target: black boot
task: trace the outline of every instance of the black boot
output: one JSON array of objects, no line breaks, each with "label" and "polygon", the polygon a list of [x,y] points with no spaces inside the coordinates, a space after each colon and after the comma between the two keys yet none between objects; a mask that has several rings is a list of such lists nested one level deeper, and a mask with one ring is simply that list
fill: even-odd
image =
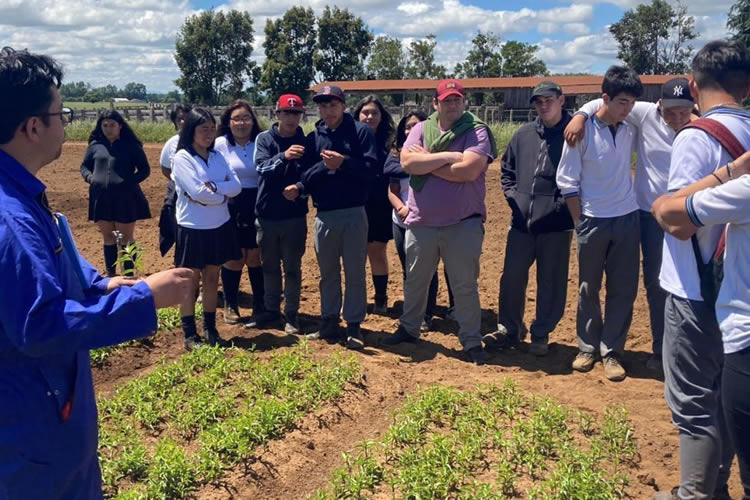
[{"label": "black boot", "polygon": [[241,320],[238,307],[238,293],[241,276],[241,271],[232,270],[222,266],[221,271],[221,277],[223,290],[225,310],[224,315],[224,322],[228,324],[239,324]]},{"label": "black boot", "polygon": [[184,345],[186,350],[190,351],[195,348],[199,347],[203,345],[202,339],[198,335],[195,320],[195,315],[185,316],[181,317],[181,323],[184,334]]},{"label": "black boot", "polygon": [[230,343],[220,337],[215,325],[216,312],[204,312],[203,318],[204,334],[210,346],[229,347]]},{"label": "black boot", "polygon": [[373,314],[384,315],[388,315],[387,304],[387,295],[388,275],[374,275],[373,273],[372,278],[375,291],[375,301],[373,310]]},{"label": "black boot", "polygon": [[248,276],[250,281],[253,297],[253,317],[265,311],[264,298],[265,291],[264,286],[264,274],[261,266],[256,267],[248,267]]}]

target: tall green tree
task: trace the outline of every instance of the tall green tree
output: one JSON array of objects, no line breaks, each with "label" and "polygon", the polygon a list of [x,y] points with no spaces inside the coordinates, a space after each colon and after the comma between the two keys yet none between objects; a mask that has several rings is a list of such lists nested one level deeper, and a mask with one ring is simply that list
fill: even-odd
[{"label": "tall green tree", "polygon": [[435,34],[429,34],[425,39],[412,41],[408,49],[408,56],[407,75],[409,78],[424,79],[440,79],[446,77],[447,71],[444,66],[435,64],[435,49],[437,45]]},{"label": "tall green tree", "polygon": [[123,89],[124,97],[129,99],[133,99],[146,100],[148,92],[145,84],[141,83],[133,82],[128,82]]},{"label": "tall green tree", "polygon": [[318,22],[318,37],[317,52],[314,57],[316,70],[321,74],[324,80],[335,81],[362,79],[364,75],[365,62],[370,51],[374,36],[362,19],[354,15],[347,9],[326,6]]},{"label": "tall green tree", "polygon": [[741,40],[746,46],[750,47],[750,0],[737,0],[730,9],[727,21],[727,28],[734,34],[734,38]]},{"label": "tall green tree", "polygon": [[289,92],[304,96],[315,75],[314,62],[317,35],[315,14],[311,8],[291,7],[281,18],[274,20],[267,20],[265,28],[265,40],[263,44],[266,57],[262,70],[261,82],[263,88],[269,90],[273,96],[277,97],[283,93]]},{"label": "tall green tree", "polygon": [[255,62],[250,59],[253,51],[254,34],[253,21],[248,13],[233,10],[226,13],[219,11],[210,10],[188,17],[177,35],[175,56],[181,75],[175,82],[183,91],[187,101],[206,104],[217,104],[223,96],[241,97],[246,81],[252,80],[254,74]]},{"label": "tall green tree", "polygon": [[83,81],[79,81],[77,82],[72,82],[63,84],[60,89],[60,93],[63,100],[67,100],[72,101],[81,100],[87,92],[91,90],[91,85]]},{"label": "tall green tree", "polygon": [[502,77],[517,77],[540,76],[549,74],[546,64],[535,55],[538,49],[537,45],[530,44],[511,40],[506,42],[501,49],[502,65]]},{"label": "tall green tree", "polygon": [[609,28],[619,47],[618,58],[638,73],[643,74],[655,74],[684,73],[688,71],[688,64],[694,48],[688,43],[697,37],[694,17],[687,15],[687,8],[678,1],[675,8],[665,0],[652,0],[651,4],[642,4],[626,12],[620,20]]},{"label": "tall green tree", "polygon": [[406,74],[407,64],[407,59],[400,40],[387,36],[383,36],[375,39],[370,56],[367,67],[368,78],[383,80],[399,80],[404,78]]},{"label": "tall green tree", "polygon": [[502,76],[502,56],[500,50],[500,38],[491,32],[484,33],[480,30],[472,41],[472,47],[463,63],[458,63],[455,68],[456,77],[467,78],[477,78],[498,77]]}]

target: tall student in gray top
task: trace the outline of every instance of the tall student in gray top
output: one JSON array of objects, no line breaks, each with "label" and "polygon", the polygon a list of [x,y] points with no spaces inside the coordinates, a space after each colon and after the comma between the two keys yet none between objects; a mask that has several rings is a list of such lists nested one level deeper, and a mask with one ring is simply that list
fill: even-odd
[{"label": "tall student in gray top", "polygon": [[498,321],[498,331],[483,336],[486,349],[516,347],[525,333],[523,318],[530,266],[537,261],[537,274],[536,317],[530,328],[532,340],[529,350],[531,354],[542,356],[547,354],[549,333],[554,329],[564,313],[566,299],[570,248],[573,225],[567,206],[555,181],[555,176],[563,149],[563,132],[572,117],[563,109],[564,99],[561,87],[554,81],[541,82],[533,91],[531,100],[539,116],[535,121],[525,125],[514,134],[501,160],[501,180],[504,193],[512,212],[512,219],[507,238],[503,271],[500,283]]},{"label": "tall student in gray top", "polygon": [[[659,283],[664,233],[651,213],[651,205],[661,195],[666,194],[672,145],[677,132],[691,120],[694,101],[691,95],[688,82],[685,78],[674,78],[662,85],[661,98],[658,103],[637,102],[625,121],[636,130],[637,159],[634,184],[636,200],[639,208],[641,249],[643,256],[643,280],[647,295],[652,333],[652,355],[646,364],[649,369],[662,370],[662,343],[664,328],[664,310],[666,294]],[[565,131],[568,142],[573,146],[583,137],[585,124],[591,116],[600,110],[603,102],[600,98],[586,104],[576,113]]]},{"label": "tall student in gray top", "polygon": [[[579,267],[579,297],[577,317],[579,352],[572,364],[574,371],[589,371],[594,367],[597,354],[601,356],[606,377],[613,381],[622,381],[627,376],[620,360],[632,318],[633,305],[637,292],[639,257],[639,217],[630,170],[631,156],[635,146],[635,131],[625,120],[643,89],[639,76],[629,68],[613,66],[605,73],[602,88],[604,105],[590,120],[583,140],[576,147],[564,146],[556,179],[573,218],[577,235]],[[606,283],[606,311],[603,319],[599,295],[605,271],[607,276]]]}]

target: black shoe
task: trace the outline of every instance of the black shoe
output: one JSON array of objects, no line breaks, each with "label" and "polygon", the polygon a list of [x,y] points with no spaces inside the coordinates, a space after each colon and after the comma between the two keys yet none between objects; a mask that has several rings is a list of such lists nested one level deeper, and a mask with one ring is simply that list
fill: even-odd
[{"label": "black shoe", "polygon": [[284,330],[286,334],[291,335],[298,335],[300,332],[299,320],[297,312],[289,312],[285,314],[285,323]]},{"label": "black shoe", "polygon": [[481,345],[480,346],[476,346],[466,351],[469,357],[472,362],[479,366],[486,364],[488,360],[488,355],[484,350]]},{"label": "black shoe", "polygon": [[231,346],[231,343],[221,338],[217,330],[212,328],[204,329],[204,334],[205,338],[209,345],[213,347],[217,346],[223,348]]},{"label": "black shoe", "polygon": [[280,312],[276,311],[264,311],[253,315],[245,325],[245,328],[274,328],[283,326],[282,323],[282,318]]},{"label": "black shoe", "polygon": [[184,338],[184,346],[186,351],[191,351],[194,349],[199,348],[205,346],[202,338],[196,334],[197,335],[191,335]]},{"label": "black shoe", "polygon": [[331,342],[336,342],[340,339],[341,333],[340,335],[339,320],[337,316],[333,318],[323,318],[321,326],[319,331],[306,335],[306,338],[312,340],[325,340]]},{"label": "black shoe", "polygon": [[507,349],[516,348],[520,343],[520,339],[518,336],[498,330],[498,331],[484,335],[483,340],[485,348],[489,351],[497,351]]},{"label": "black shoe", "polygon": [[391,346],[403,343],[418,343],[420,339],[409,334],[406,331],[401,325],[393,335],[392,335],[382,340],[382,344],[385,345]]},{"label": "black shoe", "polygon": [[426,333],[432,330],[432,318],[430,317],[425,317],[421,325],[420,330],[421,333]]},{"label": "black shoe", "polygon": [[346,329],[346,347],[353,350],[360,350],[364,348],[364,339],[361,332],[360,323],[348,323]]}]

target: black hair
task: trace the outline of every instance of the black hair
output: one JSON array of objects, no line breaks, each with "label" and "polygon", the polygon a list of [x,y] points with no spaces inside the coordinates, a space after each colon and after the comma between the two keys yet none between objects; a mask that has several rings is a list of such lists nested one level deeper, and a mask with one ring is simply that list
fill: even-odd
[{"label": "black hair", "polygon": [[395,130],[393,119],[391,115],[376,96],[372,95],[369,95],[359,101],[353,113],[354,120],[360,121],[360,111],[368,104],[374,103],[378,108],[381,115],[381,120],[375,132],[377,144],[382,145],[390,146]]},{"label": "black hair", "polygon": [[602,84],[602,92],[608,95],[610,99],[614,99],[618,95],[622,93],[628,94],[637,98],[641,96],[643,92],[643,85],[637,73],[628,67],[613,65],[606,71]]},{"label": "black hair", "polygon": [[225,136],[228,142],[233,146],[237,143],[236,142],[230,128],[230,122],[231,114],[236,110],[242,108],[246,109],[253,119],[253,127],[252,127],[249,140],[254,142],[257,136],[263,131],[253,110],[250,104],[246,100],[237,99],[228,105],[223,111],[220,117],[217,136]]},{"label": "black hair", "polygon": [[104,120],[107,119],[117,122],[120,126],[120,139],[124,142],[134,142],[140,145],[142,144],[141,142],[131,128],[118,111],[114,110],[107,110],[99,116],[94,128],[89,137],[88,143],[91,143],[95,141],[102,143],[108,143],[109,141],[104,134],[101,127]]},{"label": "black hair", "polygon": [[[177,147],[177,151],[183,149],[187,150],[190,154],[194,155],[193,143],[196,128],[205,123],[209,122],[215,125],[216,121],[212,113],[208,108],[200,107],[193,107],[190,112],[186,115],[184,125],[179,134],[179,138]],[[213,150],[213,141],[209,148],[209,151]]]},{"label": "black hair", "polygon": [[63,75],[62,67],[52,58],[48,56],[30,53],[26,50],[17,51],[10,47],[4,47],[0,52],[0,117],[0,144],[6,144],[12,140],[19,126],[30,117],[40,115],[45,126],[49,126],[49,116],[46,115],[53,100],[53,94],[50,87],[60,88]]},{"label": "black hair", "polygon": [[176,130],[180,130],[177,123],[178,114],[182,111],[183,117],[189,113],[192,108],[191,104],[186,104],[180,103],[175,106],[170,112],[169,116],[171,121],[175,127]]},{"label": "black hair", "polygon": [[400,151],[407,138],[405,131],[406,125],[409,120],[413,117],[417,117],[420,122],[425,121],[427,117],[426,113],[418,110],[414,110],[402,117],[397,126],[394,147],[395,150]]},{"label": "black hair", "polygon": [[746,93],[750,87],[750,51],[740,40],[715,40],[705,45],[695,56],[691,64],[692,73],[699,88],[708,88],[727,92],[740,103],[746,97]]}]

